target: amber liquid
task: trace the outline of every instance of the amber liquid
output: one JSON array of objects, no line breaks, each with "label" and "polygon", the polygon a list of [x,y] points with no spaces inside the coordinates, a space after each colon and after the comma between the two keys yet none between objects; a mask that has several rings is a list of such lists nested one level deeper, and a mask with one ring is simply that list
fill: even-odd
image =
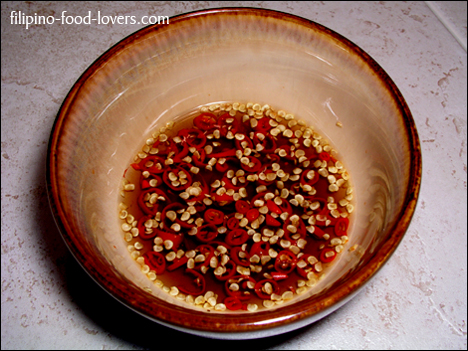
[{"label": "amber liquid", "polygon": [[[141,173],[129,167],[126,172],[125,177],[129,182],[135,184],[136,190],[127,194],[123,202],[128,206],[128,211],[138,220],[143,214],[136,201],[138,195],[142,190],[140,186]],[[163,274],[159,274],[157,278],[166,286],[183,286],[194,289],[193,277],[185,272],[188,266],[185,265],[171,272],[166,270]],[[306,237],[307,243],[301,253],[312,255],[319,259],[321,250],[325,247],[331,247],[329,241],[336,237],[333,226],[320,227],[330,237],[325,240],[308,233]],[[206,284],[206,291],[213,291],[217,297],[217,303],[221,303],[229,296],[226,292],[225,281],[218,281],[213,273],[213,268],[210,268],[204,276]],[[328,189],[329,183],[327,178],[320,176],[318,181],[313,186],[316,191],[314,197],[326,199],[331,196],[335,198],[336,203],[345,196],[346,189],[342,188],[337,192],[331,193]],[[304,281],[308,279],[299,275],[295,268],[288,276],[288,278],[277,282],[280,288],[279,295],[287,291],[295,291],[298,287],[298,281]],[[177,131],[183,128],[191,127],[194,114],[190,113],[183,117],[178,119],[173,131],[165,133],[171,138],[176,135]],[[201,168],[199,176],[203,177],[209,187],[217,179],[221,180],[224,173],[218,172],[214,166],[212,172]],[[194,250],[202,243],[194,236],[184,234],[184,239],[179,248],[185,251]],[[251,271],[250,275],[256,282],[266,279],[263,273],[275,271],[274,264],[275,260],[271,259],[267,264],[263,266],[262,272],[258,273]],[[154,249],[154,238],[145,240],[138,236],[127,244],[131,245],[138,241],[144,245],[140,251],[141,256]],[[166,185],[162,185],[157,188],[161,188],[169,197],[168,204],[176,202],[186,205],[186,201],[181,199],[178,193],[171,190]],[[212,153],[236,148],[235,139],[231,140],[221,138],[215,140],[222,143]],[[221,206],[214,201],[210,208],[219,210],[226,214],[236,213],[235,202]],[[248,196],[242,200],[250,201],[256,194],[256,187],[261,184],[247,181],[242,185],[247,189]],[[287,173],[293,174],[293,169],[302,165],[281,158],[279,162],[283,170]],[[259,309],[263,309],[263,300],[257,297],[254,290],[249,290],[251,298],[243,303],[256,303]],[[276,144],[277,149],[283,145],[292,145],[290,141],[280,133],[277,137]],[[293,213],[301,216],[310,211],[299,206],[291,206]],[[299,186],[300,180],[294,181],[289,180],[284,183],[284,188],[290,189],[295,186]],[[314,147],[307,148],[301,147],[306,153],[307,158],[316,152]],[[223,242],[229,230],[225,233],[217,235],[216,242]],[[267,187],[267,191],[273,192],[277,189],[276,181]],[[284,250],[279,244],[279,239],[277,244],[271,245],[277,252]],[[247,241],[248,245],[245,252],[249,252],[253,242],[251,238]],[[242,123],[242,116],[239,112],[235,117]],[[325,272],[328,266],[334,263],[322,264]],[[244,134],[248,135],[253,130],[249,128]],[[308,167],[316,170],[311,160],[311,165]],[[164,250],[161,254],[165,255],[170,251]],[[170,266],[173,262],[166,262],[166,267]],[[296,125],[292,130],[296,130],[301,127]],[[307,218],[302,221],[307,227]],[[279,228],[270,227],[275,231]],[[257,231],[263,228],[264,224]],[[212,246],[216,249],[216,245]]]}]

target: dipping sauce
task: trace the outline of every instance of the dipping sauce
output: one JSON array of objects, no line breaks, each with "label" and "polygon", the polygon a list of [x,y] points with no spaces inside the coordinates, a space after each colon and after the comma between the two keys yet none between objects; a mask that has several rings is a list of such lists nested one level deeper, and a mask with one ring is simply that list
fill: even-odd
[{"label": "dipping sauce", "polygon": [[337,158],[337,152],[312,127],[281,110],[277,111],[268,105],[234,103],[204,105],[195,113],[177,123],[169,122],[148,139],[125,174],[122,193],[124,199],[119,207],[123,233],[131,256],[141,265],[142,272],[159,287],[171,295],[190,304],[210,310],[254,311],[279,305],[307,291],[315,285],[326,269],[344,249],[348,236],[349,216],[353,210],[353,190],[349,183],[349,176],[344,166]]}]

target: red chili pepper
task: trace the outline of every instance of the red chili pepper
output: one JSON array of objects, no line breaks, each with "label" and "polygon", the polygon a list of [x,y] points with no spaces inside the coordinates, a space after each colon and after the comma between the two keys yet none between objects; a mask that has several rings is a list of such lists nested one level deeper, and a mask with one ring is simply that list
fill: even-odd
[{"label": "red chili pepper", "polygon": [[171,149],[176,153],[173,157],[173,159],[174,163],[178,163],[182,162],[182,159],[186,157],[188,155],[189,151],[189,146],[185,143],[184,142],[182,151],[180,151],[175,142],[171,141],[171,143],[175,146]]},{"label": "red chili pepper", "polygon": [[[255,144],[255,145],[260,144],[263,148],[260,152],[260,153],[265,154],[271,154],[271,156],[275,155],[274,153],[276,149],[276,144],[277,146],[275,139],[270,134],[266,134],[264,139],[263,140],[259,140],[257,132],[254,136],[253,140]],[[279,160],[279,155],[278,157],[275,162]]]},{"label": "red chili pepper", "polygon": [[174,271],[174,270],[183,266],[187,263],[188,259],[185,255],[179,259],[175,259],[171,265],[167,267],[167,270],[170,271]]},{"label": "red chili pepper", "polygon": [[307,278],[308,273],[313,269],[308,260],[309,257],[313,255],[307,254],[305,254],[300,257],[300,260],[305,262],[308,265],[300,269],[299,265],[296,265],[296,270],[298,274],[304,278]]},{"label": "red chili pepper", "polygon": [[[249,291],[248,293],[249,287],[248,289],[247,283],[250,282],[255,286],[256,282],[252,277],[244,275],[236,275],[238,276],[234,276],[230,279],[225,282],[225,288],[226,294],[232,297],[235,297],[242,301],[250,300],[251,296]],[[229,289],[230,285],[234,282],[236,282],[239,286],[239,290],[237,291],[233,291]]]},{"label": "red chili pepper", "polygon": [[213,209],[208,209],[204,214],[204,218],[207,223],[213,225],[219,225],[223,223],[224,221],[224,213],[221,211]]},{"label": "red chili pepper", "polygon": [[330,154],[324,151],[318,154],[318,158],[323,161],[329,161],[330,159]]},{"label": "red chili pepper", "polygon": [[264,117],[258,120],[257,121],[257,126],[253,129],[255,129],[255,131],[265,134],[273,127],[270,124],[270,118],[268,117]]},{"label": "red chili pepper", "polygon": [[[199,270],[204,266],[209,266],[211,258],[213,257],[215,253],[215,249],[211,246],[208,244],[204,244],[197,247],[196,250],[199,253],[205,256],[205,261],[196,264],[195,270]],[[212,244],[212,242],[209,243]]]},{"label": "red chili pepper", "polygon": [[[177,167],[173,168],[168,168],[164,171],[163,178],[164,183],[170,188],[175,191],[182,191],[186,189],[192,184],[193,184],[191,174],[186,170],[180,167]],[[183,184],[179,183],[179,185],[173,185],[171,180],[169,178],[169,174],[172,172],[179,177],[178,173],[182,171],[186,176],[185,180],[186,179],[187,183]]]},{"label": "red chili pepper", "polygon": [[[140,161],[138,165],[140,170],[143,172],[143,171],[147,171],[153,174],[158,174],[164,172],[164,161],[165,161],[162,157],[156,156],[152,155],[154,156],[148,156],[144,159]],[[145,166],[149,163],[150,165],[152,162],[152,166]],[[157,167],[157,164],[161,165],[159,166],[161,167]]]},{"label": "red chili pepper", "polygon": [[221,281],[225,281],[231,278],[236,272],[237,265],[231,260],[225,264],[226,272],[222,275],[215,275],[216,278]]},{"label": "red chili pepper", "polygon": [[139,236],[141,239],[148,240],[153,238],[156,236],[157,232],[153,230],[151,233],[147,233],[146,230],[146,228],[144,224],[146,221],[152,218],[152,216],[142,216],[138,221],[137,227],[139,232]]},{"label": "red chili pepper", "polygon": [[248,211],[247,210],[246,217],[249,221],[249,222],[253,222],[254,221],[259,217],[260,213],[257,209],[252,209]]},{"label": "red chili pepper", "polygon": [[217,227],[211,224],[207,224],[200,227],[198,229],[196,236],[198,240],[202,242],[207,243],[213,240],[218,236],[218,232]]},{"label": "red chili pepper", "polygon": [[157,212],[160,206],[160,200],[157,201],[153,206],[154,207],[149,207],[144,203],[146,202],[144,199],[147,193],[148,194],[153,194],[153,193],[164,198],[164,203],[167,203],[169,200],[168,196],[161,190],[156,188],[151,188],[141,192],[137,200],[139,207],[146,215],[152,214],[153,215]]},{"label": "red chili pepper", "polygon": [[[262,164],[260,160],[256,157],[250,156],[248,156],[249,162],[248,164],[242,163],[241,162],[241,166],[245,171],[253,173],[258,172],[262,169]],[[253,165],[251,166],[249,165],[253,163]]]},{"label": "red chili pepper", "polygon": [[279,252],[275,260],[275,269],[279,272],[288,274],[289,273],[295,269],[297,262],[297,257],[291,251],[287,250],[282,250],[284,251]]},{"label": "red chili pepper", "polygon": [[238,228],[239,226],[239,220],[237,218],[233,217],[232,217],[227,220],[227,225],[228,229],[233,230]]},{"label": "red chili pepper", "polygon": [[226,308],[232,311],[236,311],[242,309],[242,303],[240,299],[238,297],[234,296],[230,296],[226,298],[225,297],[224,302]]},{"label": "red chili pepper", "polygon": [[149,266],[151,270],[154,270],[158,275],[163,274],[166,268],[166,262],[165,258],[162,253],[152,251],[148,251],[143,257],[144,257],[145,264]]},{"label": "red chili pepper", "polygon": [[202,113],[202,114],[196,117],[193,122],[196,127],[204,131],[205,131],[209,130],[213,128],[217,121],[217,119],[215,115],[211,113]]},{"label": "red chili pepper", "polygon": [[285,159],[290,160],[294,160],[295,158],[294,152],[291,151],[291,146],[286,144],[281,146],[280,149],[284,149],[282,150],[286,151],[286,156],[282,157]]},{"label": "red chili pepper", "polygon": [[179,234],[176,234],[160,230],[156,230],[158,236],[164,241],[169,240],[173,242],[172,250],[177,251],[183,240],[183,235]]},{"label": "red chili pepper", "polygon": [[280,290],[278,283],[274,280],[270,279],[266,279],[256,283],[255,287],[255,291],[258,297],[265,300],[270,300],[271,298],[271,294],[268,294],[264,292],[262,288],[264,287],[266,283],[270,283],[273,289],[272,294],[278,294]]},{"label": "red chili pepper", "polygon": [[226,149],[221,152],[217,153],[209,154],[209,157],[218,159],[220,158],[235,157],[236,155],[236,150],[234,149]]},{"label": "red chili pepper", "polygon": [[[232,248],[230,257],[236,264],[241,266],[248,267],[250,266],[250,255],[248,252],[244,251],[241,250],[243,249],[239,246],[237,246]],[[246,257],[245,258],[241,258],[240,259],[239,254],[241,251],[245,253]]]},{"label": "red chili pepper", "polygon": [[[238,120],[230,115],[229,113],[225,113],[219,117],[217,125],[219,127],[221,135],[225,137],[227,135],[228,131],[230,131],[234,134],[235,134],[239,131],[240,127]],[[228,118],[229,119],[233,119],[232,123],[227,123]]]},{"label": "red chili pepper", "polygon": [[[331,262],[335,259],[336,255],[335,251],[334,250],[329,248],[326,248],[322,250],[320,254],[320,261],[324,262],[322,263],[327,263]],[[334,253],[331,256],[327,257],[326,254],[328,253],[330,252]]]},{"label": "red chili pepper", "polygon": [[317,226],[314,226],[314,230],[313,234],[320,239],[322,239],[324,234],[327,234],[324,231]]},{"label": "red chili pepper", "polygon": [[267,200],[267,202],[266,203],[269,210],[274,213],[281,215],[283,212],[280,208],[275,202],[271,200]]},{"label": "red chili pepper", "polygon": [[334,229],[335,235],[339,237],[347,235],[347,231],[349,224],[349,219],[340,217],[336,222],[335,225]]},{"label": "red chili pepper", "polygon": [[[306,184],[311,186],[317,183],[319,179],[319,172],[318,174],[317,170],[311,169],[307,169],[303,171],[301,175],[301,184],[306,185]],[[307,174],[308,175],[310,171],[314,171],[314,177],[311,179],[307,178]]]},{"label": "red chili pepper", "polygon": [[206,284],[204,276],[200,273],[192,269],[186,269],[186,273],[187,273],[195,277],[193,281],[195,285],[195,290],[182,286],[178,286],[178,289],[182,292],[190,295],[197,296],[205,293],[206,288]]},{"label": "red chili pepper", "polygon": [[189,129],[186,137],[186,141],[189,146],[194,147],[198,149],[202,148],[206,143],[207,138],[205,134],[200,130],[199,130],[192,128],[193,129]]},{"label": "red chili pepper", "polygon": [[281,223],[270,215],[268,214],[266,214],[266,223],[268,226],[272,226],[277,227],[281,226]]},{"label": "red chili pepper", "polygon": [[[245,135],[244,139],[240,140],[236,139],[235,140],[236,149],[239,150],[243,151],[246,147],[247,148],[253,149],[253,143],[251,139],[247,136]],[[242,146],[244,143],[244,146],[246,142],[248,144],[244,147]]]},{"label": "red chili pepper", "polygon": [[246,214],[249,211],[250,207],[250,206],[246,201],[242,200],[237,200],[235,204],[236,211],[242,214]]},{"label": "red chili pepper", "polygon": [[241,229],[237,229],[230,231],[226,236],[225,240],[228,245],[237,246],[239,246],[245,243],[249,238],[249,236],[245,230]]},{"label": "red chili pepper", "polygon": [[250,256],[252,256],[256,254],[259,256],[269,255],[270,245],[268,242],[264,242],[262,241],[253,244],[250,250]]},{"label": "red chili pepper", "polygon": [[206,157],[206,153],[204,149],[201,149],[199,152],[200,157],[198,157],[195,152],[192,156],[193,163],[198,167],[200,168],[204,168],[209,164],[205,163],[204,162]]},{"label": "red chili pepper", "polygon": [[275,281],[284,280],[290,277],[289,276],[289,275],[285,273],[279,272],[271,272],[270,274]]}]

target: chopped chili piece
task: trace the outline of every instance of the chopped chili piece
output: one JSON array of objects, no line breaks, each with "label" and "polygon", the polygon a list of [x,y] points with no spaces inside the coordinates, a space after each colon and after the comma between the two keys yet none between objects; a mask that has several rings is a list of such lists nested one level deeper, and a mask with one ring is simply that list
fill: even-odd
[{"label": "chopped chili piece", "polygon": [[198,231],[196,235],[197,239],[202,242],[207,243],[213,240],[218,236],[218,232],[217,227],[211,224],[207,224],[202,226],[198,228]]},{"label": "chopped chili piece", "polygon": [[335,259],[336,255],[335,251],[334,250],[329,248],[324,248],[320,254],[320,261],[327,263],[331,262]]},{"label": "chopped chili piece", "polygon": [[235,204],[236,211],[242,214],[246,214],[249,210],[250,209],[250,205],[245,201],[241,200],[237,200]]},{"label": "chopped chili piece", "polygon": [[297,263],[297,259],[295,255],[291,251],[287,250],[282,250],[284,251],[279,252],[277,258],[276,256],[275,264],[275,268],[278,272],[287,274],[294,270],[294,267],[295,269]]},{"label": "chopped chili piece", "polygon": [[242,302],[238,297],[234,296],[228,296],[230,297],[225,298],[224,303],[226,306],[226,308],[232,311],[236,311],[242,309],[243,304],[242,303]]},{"label": "chopped chili piece", "polygon": [[193,282],[195,286],[195,290],[193,287],[188,288],[184,286],[178,286],[178,289],[184,293],[197,296],[198,295],[205,293],[206,289],[206,284],[205,279],[202,274],[192,269],[186,269],[186,273],[193,276],[194,277]]},{"label": "chopped chili piece", "polygon": [[227,235],[225,240],[228,245],[237,246],[239,246],[245,243],[249,238],[249,236],[245,230],[241,229],[234,229],[236,230],[229,231]]},{"label": "chopped chili piece", "polygon": [[209,224],[214,225],[219,225],[223,223],[224,221],[224,213],[218,210],[213,209],[209,209],[205,212],[204,217],[205,221]]},{"label": "chopped chili piece", "polygon": [[[270,279],[264,279],[264,280],[257,282],[255,286],[255,291],[258,297],[265,300],[270,300],[273,293],[278,294],[280,290],[278,283],[274,280]],[[267,291],[270,290],[271,288],[271,291]]]},{"label": "chopped chili piece", "polygon": [[152,251],[146,253],[143,257],[144,257],[145,264],[147,265],[158,274],[163,274],[166,268],[166,261],[164,256],[160,253]]},{"label": "chopped chili piece", "polygon": [[349,223],[349,219],[347,218],[339,218],[336,222],[334,228],[335,235],[339,237],[347,235],[347,231]]}]

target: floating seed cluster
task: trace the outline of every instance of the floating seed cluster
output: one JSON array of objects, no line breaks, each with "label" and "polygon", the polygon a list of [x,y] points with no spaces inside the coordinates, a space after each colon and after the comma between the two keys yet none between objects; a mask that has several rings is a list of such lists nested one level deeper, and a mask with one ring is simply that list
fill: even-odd
[{"label": "floating seed cluster", "polygon": [[135,158],[129,172],[138,172],[139,181],[131,183],[124,177],[122,196],[132,192],[135,204],[120,203],[120,214],[124,235],[130,254],[140,265],[143,273],[158,286],[171,295],[190,304],[219,311],[230,310],[255,311],[259,308],[271,308],[304,293],[322,277],[324,269],[343,250],[348,238],[349,215],[353,212],[353,190],[348,181],[349,176],[344,166],[336,157],[336,151],[306,123],[283,111],[255,103],[241,104],[236,102],[203,106],[192,120],[189,127],[177,129],[172,121],[151,136]]}]

